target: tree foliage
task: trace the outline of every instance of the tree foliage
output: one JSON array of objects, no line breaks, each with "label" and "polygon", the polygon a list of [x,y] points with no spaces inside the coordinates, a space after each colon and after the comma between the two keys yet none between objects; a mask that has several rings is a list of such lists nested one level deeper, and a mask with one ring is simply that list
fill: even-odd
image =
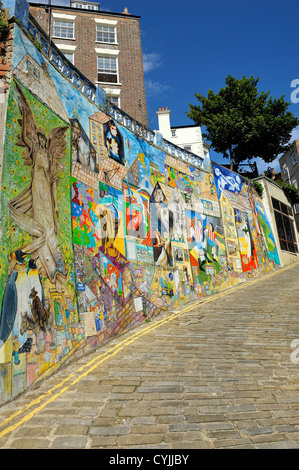
[{"label": "tree foliage", "polygon": [[297,189],[294,185],[290,184],[287,183],[280,180],[275,180],[275,184],[276,182],[283,190],[287,198],[291,204],[299,204],[299,193]]},{"label": "tree foliage", "polygon": [[207,97],[200,94],[195,94],[200,104],[196,105],[189,104],[190,111],[186,113],[198,126],[205,126],[206,131],[203,135],[211,144],[215,151],[230,159],[231,167],[237,169],[239,164],[244,161],[249,161],[260,156],[265,162],[271,162],[281,153],[287,150],[292,130],[299,124],[299,120],[288,110],[290,103],[286,102],[283,95],[279,98],[269,97],[270,92],[258,92],[257,86],[259,79],[254,77],[237,79],[229,75],[226,79],[226,86],[216,94],[210,89]]},{"label": "tree foliage", "polygon": [[[265,176],[271,179],[283,189],[284,193],[291,204],[299,204],[299,192],[297,188],[292,184],[288,183],[284,181],[279,177],[275,177],[275,175],[273,179],[273,169],[269,166],[264,172]],[[294,144],[292,142],[291,146]]]},{"label": "tree foliage", "polygon": [[8,36],[9,29],[8,22],[6,18],[4,16],[3,4],[1,0],[0,1],[0,39],[1,41],[6,39],[7,34]]},{"label": "tree foliage", "polygon": [[250,180],[253,184],[259,196],[262,197],[263,195],[264,188],[262,184],[257,181],[252,181]]}]

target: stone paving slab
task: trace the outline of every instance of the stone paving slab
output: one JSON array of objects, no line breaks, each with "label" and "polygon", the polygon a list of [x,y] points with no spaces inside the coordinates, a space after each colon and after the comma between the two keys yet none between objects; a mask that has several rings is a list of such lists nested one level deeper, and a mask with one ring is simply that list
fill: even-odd
[{"label": "stone paving slab", "polygon": [[151,322],[138,327],[68,366],[42,383],[38,389],[29,390],[12,402],[0,407],[0,448],[7,449],[245,449],[297,449],[299,445],[299,364],[291,361],[292,341],[299,338],[299,263],[224,293],[205,299],[205,303],[193,302],[176,311],[164,313]]}]

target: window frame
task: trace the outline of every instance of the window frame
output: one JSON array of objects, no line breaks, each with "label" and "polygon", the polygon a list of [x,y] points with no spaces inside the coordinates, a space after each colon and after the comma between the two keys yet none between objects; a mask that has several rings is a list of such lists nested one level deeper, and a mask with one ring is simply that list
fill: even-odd
[{"label": "window frame", "polygon": [[[53,23],[53,38],[70,40],[74,40],[75,38],[75,22],[73,19],[59,18],[55,18],[54,16]],[[58,23],[56,22],[72,25],[72,33],[73,33],[72,37],[63,36],[55,34],[55,28],[59,27],[54,23]],[[68,26],[63,26],[59,25],[60,29],[62,27],[69,29]]]},{"label": "window frame", "polygon": [[292,166],[296,165],[297,161],[297,156],[296,152],[293,152],[290,157],[291,158]]},{"label": "window frame", "polygon": [[95,3],[94,5],[86,3],[81,3],[80,1],[78,2],[71,2],[71,7],[81,9],[85,9],[89,10],[98,11],[98,7]]},{"label": "window frame", "polygon": [[[282,251],[286,251],[289,253],[298,253],[298,245],[296,235],[296,230],[294,224],[294,219],[293,215],[292,208],[273,197],[271,197],[272,209],[273,207],[275,221],[277,230],[278,240],[279,238],[280,247]],[[288,233],[285,226],[285,218],[287,218],[290,225],[290,230],[293,241],[288,240]],[[282,222],[282,224],[279,228],[277,218],[280,217]],[[284,239],[280,235],[280,230],[282,229],[284,233]],[[292,250],[289,249],[289,245],[293,246],[294,249]],[[288,248],[284,248],[285,245]],[[284,209],[286,206],[286,210]]]},{"label": "window frame", "polygon": [[[58,47],[59,51],[70,61],[72,65],[74,65],[75,59],[75,54],[76,46],[62,43],[58,44],[56,44],[56,47]],[[70,58],[66,56],[68,55],[72,55],[72,60],[70,60]]]},{"label": "window frame", "polygon": [[[97,81],[100,83],[118,84],[119,82],[119,74],[118,57],[107,54],[108,55],[102,54],[97,54]],[[116,65],[116,73],[110,72],[108,71],[114,69],[110,68],[106,68],[101,69],[104,71],[100,72],[99,69],[99,59],[107,59],[114,60]],[[111,76],[115,76],[116,77],[116,81],[110,81],[100,80],[99,77],[100,74],[105,75]]]},{"label": "window frame", "polygon": [[[69,61],[73,66],[74,64],[74,52],[70,51],[61,51],[63,54]],[[66,56],[72,56],[71,60],[69,57],[68,57]]]},{"label": "window frame", "polygon": [[[113,45],[117,44],[117,30],[116,25],[101,23],[96,23],[96,41],[97,43],[106,44],[113,44]],[[114,40],[115,41],[109,41],[111,40],[106,41],[104,40],[98,39],[98,28],[105,28],[113,30]],[[106,33],[109,34],[113,34],[108,32],[102,31],[102,34]]]},{"label": "window frame", "polygon": [[[119,108],[120,108],[120,98],[119,96],[111,95],[107,95],[108,100],[113,104]],[[117,100],[117,103],[114,103],[113,100]]]}]

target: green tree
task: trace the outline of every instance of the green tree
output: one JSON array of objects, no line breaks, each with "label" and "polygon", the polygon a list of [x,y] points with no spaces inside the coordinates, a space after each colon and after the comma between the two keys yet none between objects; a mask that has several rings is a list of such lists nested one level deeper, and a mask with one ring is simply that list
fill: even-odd
[{"label": "green tree", "polygon": [[211,143],[211,147],[218,153],[221,153],[224,157],[230,159],[231,168],[237,170],[240,163],[259,157],[269,163],[277,158],[279,154],[287,150],[292,130],[299,124],[299,120],[288,110],[290,103],[286,102],[283,95],[279,98],[269,97],[270,92],[258,92],[257,86],[259,79],[254,77],[237,79],[228,74],[226,81],[226,86],[216,94],[210,88],[207,97],[200,94],[195,94],[200,104],[196,105],[189,104],[190,111],[186,113],[198,126],[205,126],[206,132],[202,135]]}]

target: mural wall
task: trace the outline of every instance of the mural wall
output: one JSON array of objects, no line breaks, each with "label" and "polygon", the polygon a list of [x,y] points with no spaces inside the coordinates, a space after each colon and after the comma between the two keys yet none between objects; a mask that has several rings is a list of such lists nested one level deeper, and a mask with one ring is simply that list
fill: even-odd
[{"label": "mural wall", "polygon": [[220,291],[279,265],[279,260],[271,228],[260,200],[250,182],[214,163],[213,172],[209,173],[167,154],[121,125],[87,99],[60,74],[35,47],[19,26],[15,24],[12,74],[7,111],[2,188],[0,258],[0,403],[7,401],[35,382],[41,375],[81,348],[91,348],[164,310],[182,305],[189,301]]}]

